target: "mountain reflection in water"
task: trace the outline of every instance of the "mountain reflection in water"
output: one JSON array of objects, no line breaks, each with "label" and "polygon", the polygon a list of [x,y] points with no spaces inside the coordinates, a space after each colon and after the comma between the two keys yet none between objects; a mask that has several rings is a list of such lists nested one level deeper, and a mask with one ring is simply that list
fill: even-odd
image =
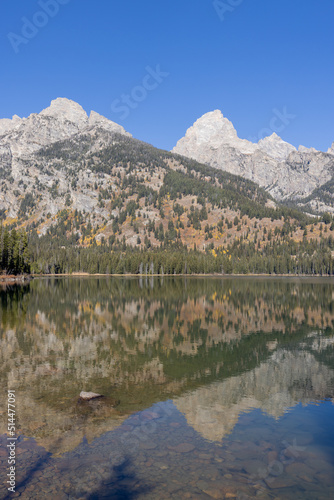
[{"label": "mountain reflection in water", "polygon": [[[177,278],[126,279],[122,278],[53,278],[35,280],[25,287],[11,287],[0,292],[0,373],[2,388],[15,389],[18,433],[33,439],[56,459],[64,456],[125,425],[130,417],[161,402],[167,402],[186,419],[186,424],[207,441],[220,444],[232,433],[241,416],[256,409],[277,420],[295,407],[325,400],[332,401],[334,388],[334,283],[331,279]],[[77,404],[80,390],[94,391],[105,395],[106,399],[90,404]],[[0,435],[6,433],[6,402],[1,401]]]}]

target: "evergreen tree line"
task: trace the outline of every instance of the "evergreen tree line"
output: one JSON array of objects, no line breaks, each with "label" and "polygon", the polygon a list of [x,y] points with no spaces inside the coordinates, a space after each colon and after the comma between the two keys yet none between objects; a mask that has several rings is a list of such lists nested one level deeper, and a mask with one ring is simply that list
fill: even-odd
[{"label": "evergreen tree line", "polygon": [[195,246],[190,248],[180,243],[161,243],[160,247],[147,249],[125,245],[125,241],[116,243],[111,247],[107,244],[84,247],[73,245],[63,246],[55,239],[45,236],[39,237],[35,230],[30,234],[29,241],[25,231],[9,230],[0,226],[0,272],[7,274],[19,274],[32,272],[38,274],[70,274],[74,272],[86,272],[92,274],[136,274],[140,275],[217,274],[273,274],[334,275],[334,269],[332,253],[334,249],[334,241],[333,237],[309,240],[305,238],[299,242],[286,236],[284,240],[272,240],[265,243],[244,241],[241,237],[225,248],[214,249],[213,244],[209,244],[205,252],[198,251]]},{"label": "evergreen tree line", "polygon": [[3,274],[17,274],[30,273],[30,259],[28,247],[28,240],[27,233],[23,230],[18,231],[14,229],[10,231],[6,227],[4,228],[1,224],[0,229],[0,272]]},{"label": "evergreen tree line", "polygon": [[205,252],[198,251],[195,246],[192,250],[180,243],[167,245],[163,244],[159,247],[148,250],[130,247],[125,244],[115,245],[112,250],[106,245],[93,245],[89,247],[70,246],[64,247],[57,246],[47,237],[31,239],[31,268],[33,273],[54,274],[69,274],[75,272],[85,272],[93,274],[136,274],[140,275],[217,274],[294,274],[317,275],[334,275],[332,252],[334,245],[333,237],[309,241],[305,238],[300,242],[287,238],[283,241],[271,241],[261,247],[256,243],[237,240],[225,249],[215,249],[209,245]]}]

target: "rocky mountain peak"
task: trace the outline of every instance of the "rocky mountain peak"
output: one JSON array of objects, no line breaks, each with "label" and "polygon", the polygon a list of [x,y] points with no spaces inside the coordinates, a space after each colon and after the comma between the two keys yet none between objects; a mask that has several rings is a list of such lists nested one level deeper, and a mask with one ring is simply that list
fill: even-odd
[{"label": "rocky mountain peak", "polygon": [[10,119],[6,118],[0,119],[0,136],[8,132],[16,127],[20,124],[22,120],[19,116],[15,115]]},{"label": "rocky mountain peak", "polygon": [[196,158],[194,155],[199,149],[206,148],[213,150],[220,150],[223,148],[236,148],[246,154],[253,153],[257,146],[248,141],[239,138],[233,125],[223,114],[220,110],[215,110],[207,113],[197,120],[187,131],[185,137],[178,142],[173,151],[175,153]]},{"label": "rocky mountain peak", "polygon": [[[187,131],[185,136],[179,140],[172,151],[197,161],[253,181],[263,187],[275,198],[279,200],[290,198],[295,200],[309,196],[312,192],[331,179],[334,166],[332,157],[329,155],[334,155],[334,145],[328,150],[328,154],[322,154],[313,148],[300,147],[298,152],[294,146],[286,142],[275,133],[261,140],[256,144],[239,138],[233,125],[218,109],[204,115],[195,122]],[[312,207],[318,210],[320,206],[314,200]]]},{"label": "rocky mountain peak", "polygon": [[87,125],[88,117],[82,106],[75,102],[66,98],[58,98],[51,101],[50,106],[39,113],[40,116],[46,116],[54,118],[61,121],[68,121],[76,124],[80,128],[83,126]]},{"label": "rocky mountain peak", "polygon": [[10,148],[11,154],[15,157],[26,156],[37,151],[42,147],[48,146],[56,142],[68,139],[90,127],[99,127],[111,132],[130,136],[123,127],[92,111],[89,118],[85,110],[78,103],[66,98],[58,98],[51,101],[50,106],[38,113],[34,113],[22,119],[15,115],[12,120],[8,119],[0,120],[0,128],[1,146]]},{"label": "rocky mountain peak", "polygon": [[129,137],[132,137],[130,133],[126,132],[124,128],[120,125],[110,120],[94,111],[91,111],[88,122],[90,126],[95,126],[100,127],[108,131],[115,133],[119,133],[125,135]]},{"label": "rocky mountain peak", "polygon": [[290,144],[281,139],[275,132],[270,136],[266,137],[258,142],[258,147],[272,158],[276,159],[278,161],[283,161],[287,159],[291,152],[295,152],[296,148]]},{"label": "rocky mountain peak", "polygon": [[310,148],[308,148],[304,146],[300,145],[298,149],[298,152],[303,153],[315,153],[319,152],[319,151],[312,147]]},{"label": "rocky mountain peak", "polygon": [[185,136],[190,137],[196,134],[198,141],[204,141],[214,139],[219,136],[221,140],[227,143],[237,139],[237,133],[232,123],[226,118],[225,118],[220,110],[214,110],[216,111],[209,112],[200,117],[187,131]]},{"label": "rocky mountain peak", "polygon": [[331,147],[329,148],[327,152],[329,154],[333,154],[334,156],[334,142],[333,142]]}]

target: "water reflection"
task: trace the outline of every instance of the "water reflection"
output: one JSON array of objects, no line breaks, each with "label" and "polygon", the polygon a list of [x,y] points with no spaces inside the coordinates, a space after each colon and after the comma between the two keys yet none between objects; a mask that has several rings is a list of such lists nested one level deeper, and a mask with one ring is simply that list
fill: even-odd
[{"label": "water reflection", "polygon": [[[264,279],[120,279],[65,278],[35,280],[25,288],[15,287],[0,291],[0,378],[3,387],[16,390],[19,433],[33,439],[35,444],[44,461],[48,452],[54,461],[47,471],[63,485],[67,461],[89,469],[101,456],[105,487],[109,482],[118,492],[121,474],[132,486],[140,482],[136,495],[149,498],[152,483],[135,479],[133,448],[141,450],[143,464],[150,461],[148,455],[163,454],[154,458],[160,462],[165,457],[198,457],[212,452],[212,460],[228,462],[228,457],[210,446],[223,445],[237,433],[239,442],[245,439],[237,430],[248,413],[248,432],[256,409],[260,410],[271,433],[275,430],[266,418],[278,423],[295,408],[326,400],[332,406],[334,386],[334,289],[332,280]],[[87,404],[77,404],[80,390],[91,390],[104,394],[105,399]],[[1,400],[0,435],[6,432],[6,406]],[[146,433],[142,421],[154,428],[149,439],[141,439]],[[71,464],[68,481],[74,482],[75,470]],[[244,463],[239,474],[251,476]],[[84,494],[84,488],[77,486],[79,496]],[[186,465],[196,471],[197,463]],[[226,466],[225,475],[234,471]],[[160,465],[170,469],[170,463]],[[178,467],[185,466],[182,458]],[[243,447],[243,458],[248,454]],[[254,450],[248,441],[247,447]],[[163,478],[154,480],[163,483]]]},{"label": "water reflection", "polygon": [[313,355],[307,352],[292,352],[279,348],[268,361],[262,363],[256,368],[237,376],[226,379],[198,389],[176,399],[175,403],[177,407],[186,417],[189,424],[204,437],[212,441],[220,441],[232,431],[238,420],[240,414],[255,409],[259,409],[277,419],[282,416],[290,409],[300,403],[304,405],[313,402],[322,400],[333,395],[334,379],[334,371],[316,361]]}]

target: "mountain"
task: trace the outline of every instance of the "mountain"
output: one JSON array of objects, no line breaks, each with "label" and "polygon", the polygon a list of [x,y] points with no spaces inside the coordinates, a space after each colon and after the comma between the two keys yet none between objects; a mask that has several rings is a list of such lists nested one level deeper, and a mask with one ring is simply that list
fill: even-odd
[{"label": "mountain", "polygon": [[[0,213],[7,223],[37,228],[40,234],[44,234],[59,222],[59,214],[62,210],[81,212],[83,223],[90,223],[95,228],[104,226],[98,234],[98,240],[113,234],[112,225],[114,220],[119,218],[123,208],[125,214],[121,224],[127,223],[127,217],[135,215],[141,231],[131,228],[125,234],[127,242],[135,244],[139,234],[152,220],[160,221],[163,207],[168,214],[172,209],[173,202],[168,201],[168,189],[179,189],[174,185],[167,189],[167,184],[176,181],[171,172],[178,171],[178,181],[182,183],[186,175],[188,181],[196,176],[197,186],[189,187],[184,200],[184,211],[192,205],[194,195],[201,194],[201,186],[207,189],[209,182],[221,186],[228,181],[228,197],[240,197],[262,206],[274,202],[256,185],[226,174],[220,182],[216,177],[216,172],[189,160],[180,158],[166,151],[162,151],[135,139],[119,125],[93,111],[88,116],[79,104],[64,98],[58,98],[46,109],[27,118],[14,116],[12,120],[0,119]],[[126,212],[126,206],[131,200],[134,207]],[[192,208],[204,208],[199,202]],[[83,232],[79,229],[78,233],[84,241]],[[164,227],[168,221],[163,221]]]},{"label": "mountain", "polygon": [[200,118],[187,130],[186,134],[177,144],[172,151],[213,167],[238,175],[255,182],[265,189],[278,201],[292,202],[304,209],[319,213],[326,211],[334,212],[334,197],[325,199],[319,195],[319,188],[333,179],[334,169],[334,145],[326,153],[302,146],[297,151],[295,147],[285,142],[275,133],[255,143],[239,138],[233,124],[218,110],[205,114]]},{"label": "mountain", "polygon": [[289,144],[284,141],[274,132],[271,136],[261,139],[258,143],[258,148],[270,157],[273,158],[279,162],[286,160],[291,153],[296,151],[295,147]]},{"label": "mountain", "polygon": [[15,115],[12,120],[6,119],[0,120],[0,140],[1,146],[11,152],[14,161],[21,157],[26,157],[43,147],[68,138],[83,131],[89,132],[95,127],[100,127],[115,133],[119,133],[132,136],[128,133],[123,128],[92,111],[89,117],[80,105],[66,98],[59,98],[51,102],[50,106],[42,111],[38,114],[32,114],[27,118],[20,118]]},{"label": "mountain", "polygon": [[[292,157],[310,156],[307,176],[314,169],[319,169],[319,162],[311,159],[318,155],[333,159],[331,154],[298,152],[275,136],[260,141],[259,146],[238,138],[234,126],[217,111],[203,118],[206,126],[196,126],[187,142],[199,144],[213,156],[220,155],[230,173],[175,153],[161,150],[133,138],[123,127],[92,111],[89,116],[78,103],[59,97],[47,109],[26,118],[0,120],[0,216],[4,230],[0,232],[0,264],[7,272],[13,260],[9,252],[10,244],[24,237],[7,234],[10,229],[25,229],[28,233],[33,272],[69,272],[74,271],[136,273],[154,269],[168,273],[195,272],[297,272],[328,273],[332,270],[331,250],[334,245],[334,223],[331,215],[323,216],[324,227],[321,221],[282,203],[248,177],[274,176],[278,164],[293,176],[293,168],[288,166]],[[299,172],[299,190],[304,189],[305,177]],[[321,189],[320,181],[313,177],[314,185]],[[250,163],[254,176],[248,176]],[[187,254],[190,249],[193,253],[191,260]],[[205,163],[205,154],[198,159]]]}]

